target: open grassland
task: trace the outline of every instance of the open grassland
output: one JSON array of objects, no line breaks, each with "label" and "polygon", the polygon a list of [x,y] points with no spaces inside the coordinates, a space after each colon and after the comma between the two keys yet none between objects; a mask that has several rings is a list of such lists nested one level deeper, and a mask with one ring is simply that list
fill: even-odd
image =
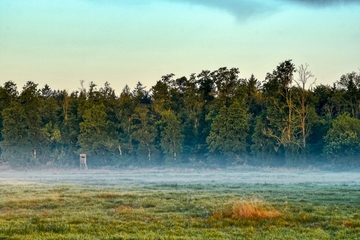
[{"label": "open grassland", "polygon": [[23,184],[4,181],[0,185],[0,239],[360,239],[360,187],[356,184],[314,184],[308,183],[278,184],[234,183],[221,184],[213,183],[199,184],[149,183],[129,186],[70,184]]}]

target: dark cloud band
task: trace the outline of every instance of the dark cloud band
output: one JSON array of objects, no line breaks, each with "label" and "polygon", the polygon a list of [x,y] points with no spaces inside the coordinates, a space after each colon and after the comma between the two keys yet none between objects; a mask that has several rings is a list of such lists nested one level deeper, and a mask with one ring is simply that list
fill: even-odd
[{"label": "dark cloud band", "polygon": [[209,7],[215,8],[226,11],[235,16],[239,19],[243,20],[252,17],[273,12],[277,8],[277,4],[275,4],[271,1],[243,0],[220,0],[222,1],[216,0],[168,0],[166,1],[179,2],[185,2],[191,4],[201,5]]},{"label": "dark cloud band", "polygon": [[309,7],[315,7],[319,8],[330,7],[337,5],[360,4],[360,0],[269,0],[267,1],[253,0],[192,0],[168,0],[166,1],[179,2],[185,2],[191,4],[201,5],[227,11],[228,12],[236,17],[237,19],[242,20],[261,15],[267,14],[271,14],[275,13],[284,6],[291,4],[301,5]]},{"label": "dark cloud band", "polygon": [[360,0],[286,0],[283,2],[293,2],[307,5],[316,6],[331,6],[341,4],[360,4]]}]

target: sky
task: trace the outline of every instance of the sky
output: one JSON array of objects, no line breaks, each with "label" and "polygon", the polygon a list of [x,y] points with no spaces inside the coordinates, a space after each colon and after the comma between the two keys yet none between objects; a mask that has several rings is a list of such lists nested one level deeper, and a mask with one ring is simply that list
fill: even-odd
[{"label": "sky", "polygon": [[340,79],[341,75],[355,71],[360,73],[360,0],[196,0],[19,0],[0,0],[0,84],[10,80],[16,82],[19,92],[28,80],[39,84],[40,89],[46,84],[55,90],[77,91],[82,79],[86,88],[92,80],[100,89],[106,81],[119,95],[126,84],[133,89],[138,81],[149,89],[164,75],[172,73],[177,77],[188,76],[193,73],[199,73],[203,70],[215,70],[221,67],[239,68],[241,78],[249,78],[253,73],[258,80],[263,81],[267,73],[273,71],[279,63],[291,58],[296,66],[307,64],[317,80],[317,84],[332,84]]}]

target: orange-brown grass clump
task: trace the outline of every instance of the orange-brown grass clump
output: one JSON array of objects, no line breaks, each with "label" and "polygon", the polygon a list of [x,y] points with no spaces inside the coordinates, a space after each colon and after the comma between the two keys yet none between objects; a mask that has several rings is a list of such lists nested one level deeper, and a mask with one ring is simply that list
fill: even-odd
[{"label": "orange-brown grass clump", "polygon": [[343,220],[343,225],[347,228],[355,228],[353,229],[357,228],[360,228],[360,221],[358,220],[345,220],[344,222]]},{"label": "orange-brown grass clump", "polygon": [[143,213],[145,212],[143,208],[142,207],[140,208],[134,208],[130,206],[126,206],[122,205],[123,206],[120,206],[115,209],[115,213],[119,215],[124,214],[138,214]]},{"label": "orange-brown grass clump", "polygon": [[281,213],[271,206],[261,201],[254,201],[252,200],[248,201],[243,200],[239,201],[236,201],[226,204],[223,210],[218,210],[213,212],[213,217],[217,219],[227,218],[236,219],[250,219],[254,220],[275,218],[281,216]]},{"label": "orange-brown grass clump", "polygon": [[98,197],[101,198],[106,198],[104,199],[111,198],[117,198],[121,196],[119,193],[115,193],[107,192],[106,193],[102,193],[98,194]]}]

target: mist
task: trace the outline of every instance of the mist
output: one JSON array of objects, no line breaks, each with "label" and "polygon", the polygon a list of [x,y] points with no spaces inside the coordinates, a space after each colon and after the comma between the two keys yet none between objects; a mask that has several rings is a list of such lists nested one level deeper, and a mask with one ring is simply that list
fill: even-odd
[{"label": "mist", "polygon": [[98,186],[120,186],[127,187],[136,186],[169,185],[187,185],[198,184],[206,186],[246,184],[302,184],[335,185],[343,184],[360,185],[360,173],[356,172],[333,172],[313,170],[302,170],[296,169],[274,168],[255,169],[245,168],[234,168],[226,170],[222,169],[213,170],[207,169],[182,169],[178,168],[174,169],[139,169],[118,171],[102,170],[85,170],[81,171],[77,170],[57,171],[52,170],[42,171],[1,171],[0,179],[3,184],[68,184]]}]

